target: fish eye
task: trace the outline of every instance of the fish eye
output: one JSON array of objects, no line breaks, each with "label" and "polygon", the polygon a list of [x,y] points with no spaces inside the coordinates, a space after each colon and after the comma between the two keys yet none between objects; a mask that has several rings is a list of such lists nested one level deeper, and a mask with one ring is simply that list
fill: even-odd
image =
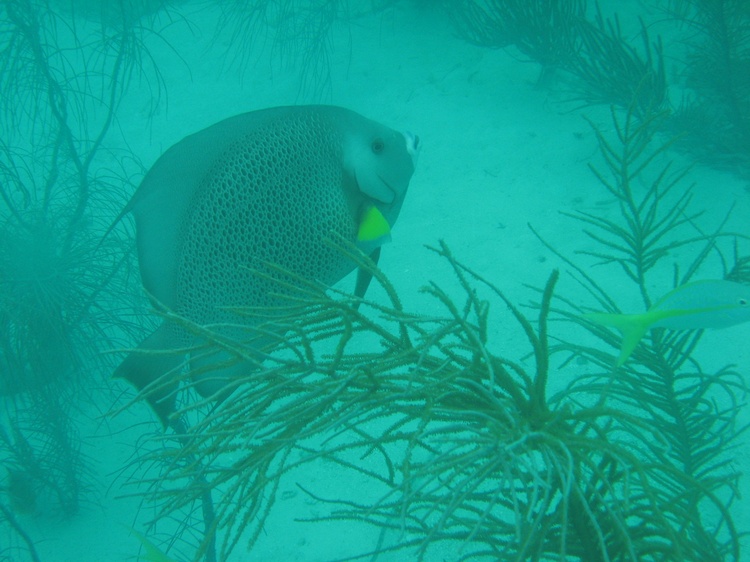
[{"label": "fish eye", "polygon": [[739,305],[741,306],[745,306],[748,304],[748,300],[745,298],[740,298],[738,302]]},{"label": "fish eye", "polygon": [[377,138],[372,141],[371,148],[373,152],[373,153],[378,154],[382,153],[385,148],[385,144],[383,140],[381,138]]}]

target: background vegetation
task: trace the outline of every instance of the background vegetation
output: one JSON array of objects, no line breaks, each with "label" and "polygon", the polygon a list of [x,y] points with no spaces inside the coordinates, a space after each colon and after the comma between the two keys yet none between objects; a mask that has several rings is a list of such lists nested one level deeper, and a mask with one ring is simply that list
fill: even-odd
[{"label": "background vegetation", "polygon": [[[448,547],[457,560],[740,560],[740,534],[731,515],[738,477],[731,454],[745,428],[736,422],[747,388],[730,363],[715,372],[704,371],[697,357],[701,333],[654,330],[622,368],[614,367],[620,336],[584,319],[583,312],[594,310],[620,311],[617,301],[581,261],[562,256],[591,299],[586,305],[556,289],[559,274],[554,270],[531,308],[533,320],[489,280],[463,265],[443,243],[433,250],[446,260],[464,290],[459,300],[432,282],[423,289],[441,304],[445,314],[427,317],[406,311],[393,286],[379,270],[372,270],[390,300],[386,306],[304,283],[287,307],[289,331],[263,371],[240,385],[230,401],[209,413],[188,405],[180,414],[188,424],[176,447],[159,446],[141,460],[170,468],[157,478],[142,479],[163,517],[204,504],[206,487],[216,492],[215,519],[195,558],[202,557],[216,531],[221,539],[219,559],[225,559],[244,535],[254,544],[273,506],[282,477],[302,467],[331,461],[383,493],[371,501],[349,496],[327,497],[306,489],[311,498],[331,504],[329,514],[311,521],[365,521],[382,531],[379,546],[352,559],[405,550],[417,560]],[[588,230],[597,250],[585,252],[597,262],[619,268],[619,284],[632,283],[647,307],[655,299],[650,289],[665,270],[676,266],[675,285],[687,282],[696,274],[748,281],[743,258],[730,252],[736,237],[717,228],[706,235],[691,207],[682,176],[660,158],[668,147],[654,139],[667,117],[662,112],[644,120],[614,112],[615,139],[598,132],[603,168],[593,168],[603,188],[620,202],[616,216],[578,213],[573,217]],[[491,336],[517,329],[526,340],[531,365]],[[583,370],[566,386],[553,383],[559,364],[575,360]],[[689,246],[694,257],[689,263],[674,264],[668,251]],[[374,267],[351,248],[343,248],[364,267]],[[636,195],[634,183],[643,181],[650,187]]]},{"label": "background vegetation", "polygon": [[[527,307],[510,300],[493,273],[473,271],[442,242],[432,249],[458,281],[459,293],[423,279],[441,312],[428,314],[406,307],[393,282],[353,248],[331,240],[362,267],[371,270],[385,298],[364,300],[302,280],[282,311],[272,311],[288,325],[259,371],[237,385],[230,400],[218,405],[196,399],[186,374],[174,433],[144,435],[119,477],[153,514],[144,531],[176,560],[223,560],[256,544],[277,503],[281,483],[312,467],[329,466],[362,483],[366,496],[303,488],[308,497],[329,507],[310,524],[342,520],[370,525],[381,539],[374,547],[364,546],[351,559],[400,553],[420,560],[447,551],[455,560],[739,560],[742,527],[732,519],[739,474],[731,456],[746,428],[737,420],[747,388],[732,364],[711,371],[701,366],[701,332],[651,331],[624,367],[613,367],[620,336],[581,317],[591,311],[621,312],[622,305],[606,279],[614,277],[639,296],[645,308],[675,286],[700,276],[750,282],[745,235],[705,221],[692,203],[685,170],[673,170],[669,151],[677,146],[708,163],[746,174],[748,147],[747,1],[665,3],[671,41],[662,42],[654,22],[643,21],[631,32],[616,17],[582,0],[529,2],[458,0],[442,4],[463,38],[485,48],[509,48],[541,64],[539,86],[565,91],[575,104],[613,106],[611,131],[593,125],[600,155],[590,163],[604,195],[617,203],[614,211],[568,213],[591,239],[576,258],[561,254],[539,230],[539,239],[566,264],[567,272],[553,271]],[[0,389],[2,395],[0,524],[16,541],[0,557],[40,559],[23,517],[43,513],[72,519],[89,498],[90,470],[78,424],[106,412],[117,400],[106,382],[115,358],[102,352],[134,345],[148,320],[129,313],[140,290],[129,234],[117,229],[102,237],[144,171],[136,154],[108,142],[118,129],[117,109],[135,85],[150,92],[147,114],[166,101],[167,83],[151,51],[154,44],[180,52],[165,40],[167,26],[191,24],[177,3],[4,0],[0,6]],[[329,87],[332,32],[390,4],[355,6],[336,0],[224,2],[216,37],[229,33],[227,68],[252,73],[257,46],[268,42],[279,64],[300,67],[300,94],[324,100]],[[245,359],[242,344],[214,339],[214,343]],[[573,363],[581,373],[565,385],[557,373]],[[679,72],[667,75],[666,59],[679,61]],[[506,344],[523,340],[524,350]]]}]

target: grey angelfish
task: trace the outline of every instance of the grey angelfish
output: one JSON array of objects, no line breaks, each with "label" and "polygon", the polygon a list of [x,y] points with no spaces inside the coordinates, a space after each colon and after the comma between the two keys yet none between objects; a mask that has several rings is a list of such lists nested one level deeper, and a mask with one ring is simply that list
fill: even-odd
[{"label": "grey angelfish", "polygon": [[[251,270],[263,270],[265,264],[275,264],[302,278],[333,285],[355,268],[353,263],[325,241],[334,233],[358,244],[375,259],[398,216],[415,166],[419,147],[418,137],[392,130],[345,108],[329,106],[276,107],[235,116],[187,137],[170,148],[155,162],[122,214],[132,212],[136,223],[138,256],[143,285],[157,304],[195,323],[215,327],[218,333],[232,338],[238,334],[227,326],[246,325],[261,321],[229,310],[233,307],[270,307],[277,303],[271,294],[279,288],[273,281]],[[175,382],[169,382],[185,359],[180,353],[143,353],[147,351],[176,350],[196,345],[200,341],[175,323],[165,322],[122,362],[114,375],[128,380],[141,390],[150,385],[149,401],[165,426],[174,408]],[[203,361],[195,387],[204,397],[216,394],[231,380],[248,373],[251,364],[238,363],[226,368],[211,368],[219,359],[193,357],[190,363]],[[363,294],[369,278],[358,279],[357,291]]]}]

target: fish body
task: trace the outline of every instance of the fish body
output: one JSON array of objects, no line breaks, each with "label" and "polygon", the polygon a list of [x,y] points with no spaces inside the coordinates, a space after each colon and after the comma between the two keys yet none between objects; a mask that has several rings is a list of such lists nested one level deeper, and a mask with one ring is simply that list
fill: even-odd
[{"label": "fish body", "polygon": [[[155,303],[201,326],[210,325],[220,336],[241,337],[243,326],[257,322],[253,318],[233,312],[231,308],[272,307],[278,304],[278,270],[268,266],[273,264],[300,278],[334,284],[354,269],[354,264],[326,241],[334,232],[376,257],[397,219],[415,166],[419,147],[417,136],[392,130],[345,108],[330,106],[297,106],[272,108],[235,116],[183,139],[159,157],[124,210],[135,216],[139,264],[143,285]],[[115,375],[128,379],[140,390],[159,381],[160,391],[151,393],[151,404],[164,423],[172,409],[175,384],[164,384],[166,374],[175,371],[184,360],[177,354],[166,354],[161,351],[195,346],[196,337],[174,323],[164,323],[120,365]],[[227,369],[209,369],[218,357],[191,358],[191,367],[209,371],[195,380],[197,390],[206,397],[218,392],[232,379],[248,372],[250,364],[237,364]],[[358,287],[366,290],[367,280]]]},{"label": "fish body", "polygon": [[623,337],[619,356],[615,366],[623,365],[647,331],[653,328],[665,328],[675,330],[702,329],[714,329],[723,328],[750,321],[750,286],[725,280],[704,280],[685,284],[664,295],[648,311],[638,314],[621,314],[597,313],[583,314],[584,318],[602,325],[613,327],[620,331]]}]

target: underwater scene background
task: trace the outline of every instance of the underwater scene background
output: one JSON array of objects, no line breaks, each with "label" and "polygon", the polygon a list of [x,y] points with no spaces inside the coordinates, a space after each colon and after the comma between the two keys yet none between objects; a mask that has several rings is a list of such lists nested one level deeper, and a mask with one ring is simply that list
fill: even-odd
[{"label": "underwater scene background", "polygon": [[[607,1],[561,0],[276,0],[179,1],[1,0],[0,16],[0,561],[122,561],[547,560],[617,561],[750,560],[747,385],[750,368],[750,318],[743,286],[750,283],[750,4],[744,0]],[[355,297],[353,275],[331,289],[299,278],[282,310],[265,311],[283,331],[254,324],[242,341],[229,341],[168,311],[155,312],[141,286],[132,219],[116,220],[149,168],[175,142],[227,117],[268,106],[335,104],[420,137],[421,154],[398,221],[377,265],[343,239],[330,241],[374,278],[365,298]],[[141,394],[111,373],[164,316],[202,335],[202,351],[221,349],[244,359],[254,337],[271,337],[266,359],[219,404],[200,398],[192,388],[189,362],[179,373],[178,422],[165,431]],[[626,358],[620,351],[636,313],[651,311]],[[652,313],[680,310],[677,321],[659,323]]]}]

